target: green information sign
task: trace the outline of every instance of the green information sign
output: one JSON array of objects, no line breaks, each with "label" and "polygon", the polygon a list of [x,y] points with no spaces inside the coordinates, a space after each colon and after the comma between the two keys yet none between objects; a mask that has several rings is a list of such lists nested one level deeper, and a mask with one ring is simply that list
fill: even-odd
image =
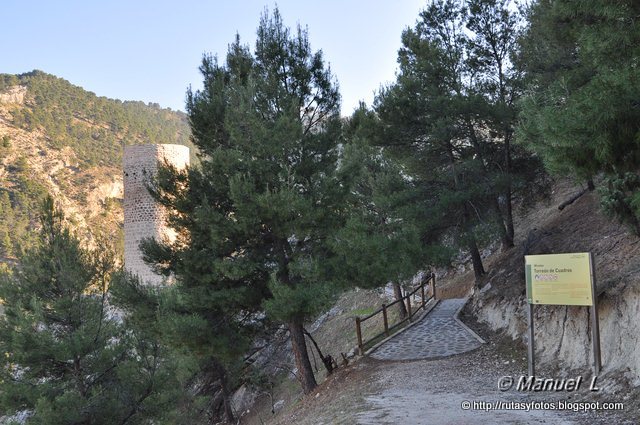
[{"label": "green information sign", "polygon": [[525,256],[525,273],[528,303],[533,304],[572,305],[593,306],[590,253],[571,253],[566,254],[531,255]]}]

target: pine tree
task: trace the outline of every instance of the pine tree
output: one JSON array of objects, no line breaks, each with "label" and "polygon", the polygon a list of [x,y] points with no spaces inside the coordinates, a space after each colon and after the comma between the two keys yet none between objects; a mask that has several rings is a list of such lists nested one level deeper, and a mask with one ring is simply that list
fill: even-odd
[{"label": "pine tree", "polygon": [[478,247],[476,230],[483,217],[491,212],[495,194],[481,154],[482,149],[476,128],[471,121],[472,108],[476,99],[465,84],[469,79],[465,61],[467,37],[464,30],[465,9],[454,1],[437,1],[431,3],[421,14],[415,28],[404,31],[398,60],[400,67],[396,83],[382,90],[376,98],[375,109],[382,122],[382,130],[379,142],[402,161],[409,169],[412,176],[421,180],[425,192],[433,196],[430,203],[431,216],[439,221],[439,227],[448,228],[460,246],[468,248],[477,280],[485,273]]},{"label": "pine tree", "polygon": [[125,332],[118,322],[107,315],[108,286],[113,268],[113,261],[107,250],[90,252],[82,248],[77,238],[65,227],[63,214],[54,207],[53,198],[46,197],[42,211],[38,245],[19,258],[20,264],[10,273],[0,275],[0,297],[4,302],[4,314],[0,319],[0,349],[2,353],[0,405],[4,412],[29,411],[28,424],[120,424],[141,422],[149,418],[142,413],[145,405],[153,394],[154,384],[155,367],[146,364],[157,359],[131,343],[135,336]]},{"label": "pine tree", "polygon": [[213,420],[214,416],[208,413],[216,408],[208,408],[210,391],[196,391],[200,387],[208,387],[212,384],[206,380],[216,376],[199,373],[198,361],[207,357],[203,355],[198,356],[188,352],[194,341],[201,338],[194,326],[184,326],[184,318],[180,316],[171,288],[159,289],[142,284],[137,278],[125,273],[117,273],[111,284],[111,302],[124,312],[123,325],[128,331],[131,345],[143,361],[144,368],[132,361],[123,371],[137,377],[132,389],[148,396],[144,404],[137,409],[131,409],[129,414],[153,419],[154,423],[170,425],[200,423],[209,415]]},{"label": "pine tree", "polygon": [[514,169],[512,157],[514,153],[511,146],[517,112],[514,104],[519,95],[521,79],[519,74],[510,62],[516,49],[516,42],[521,21],[519,13],[509,7],[514,3],[510,0],[473,0],[468,3],[469,10],[466,25],[472,34],[468,41],[468,65],[473,71],[472,92],[482,100],[480,113],[481,123],[473,123],[477,127],[486,126],[491,140],[483,144],[490,145],[489,149],[480,150],[479,155],[486,156],[488,152],[494,158],[484,158],[487,168],[492,168],[495,163],[499,169],[493,185],[498,193],[504,197],[504,213],[500,208],[496,196],[495,208],[502,239],[503,248],[513,247],[514,232],[513,215],[513,194],[515,174],[523,171]]},{"label": "pine tree", "polygon": [[[345,167],[349,167],[353,176],[355,199],[352,203],[352,214],[345,227],[339,230],[335,250],[342,253],[343,271],[347,279],[366,282],[368,287],[379,287],[391,282],[397,300],[402,297],[402,283],[407,282],[428,265],[436,266],[447,262],[449,254],[434,235],[427,214],[428,209],[426,204],[428,197],[424,196],[423,187],[418,180],[409,175],[405,167],[388,156],[383,149],[374,145],[380,124],[374,112],[361,103],[347,123],[345,131],[346,144],[344,157]],[[404,303],[398,303],[399,315],[404,318],[407,313]]]},{"label": "pine tree", "polygon": [[640,235],[640,178],[638,171],[640,160],[638,145],[640,130],[640,112],[637,95],[639,88],[636,65],[640,40],[638,25],[640,5],[633,1],[610,2],[603,0],[578,1],[570,0],[556,1],[540,0],[530,8],[527,32],[521,41],[520,65],[526,73],[529,85],[526,97],[522,101],[521,123],[518,130],[523,143],[540,155],[549,169],[557,174],[570,175],[589,182],[599,174],[604,174],[605,180],[602,190],[602,202],[606,210],[631,226],[636,233]]},{"label": "pine tree", "polygon": [[521,88],[520,75],[510,63],[515,50],[520,19],[507,0],[473,1],[464,4],[451,0],[433,0],[427,5],[416,25],[403,33],[398,59],[400,69],[395,83],[381,90],[376,100],[375,109],[382,123],[377,141],[407,166],[410,174],[421,181],[432,198],[428,204],[433,217],[440,217],[437,227],[449,229],[448,234],[470,253],[477,280],[485,273],[478,247],[479,241],[492,234],[499,235],[504,250],[513,247],[513,204],[516,199],[524,199],[539,189],[544,180],[537,160],[522,149],[512,147],[517,101]]},{"label": "pine tree", "polygon": [[[299,378],[304,392],[309,393],[317,385],[308,355],[304,331],[304,322],[322,310],[335,295],[342,282],[331,241],[333,233],[343,225],[349,212],[345,199],[350,195],[348,177],[339,167],[341,124],[339,118],[339,97],[337,85],[320,52],[312,52],[306,31],[299,27],[293,32],[284,26],[278,9],[271,14],[265,12],[258,27],[255,53],[239,42],[239,37],[231,44],[224,65],[207,55],[200,68],[204,78],[203,91],[188,92],[187,108],[195,143],[201,154],[201,165],[181,174],[169,169],[160,172],[156,198],[174,212],[169,221],[180,236],[172,247],[150,242],[146,248],[148,259],[160,270],[174,273],[177,281],[176,289],[184,303],[185,328],[192,326],[210,334],[194,342],[221,366],[229,367],[232,356],[228,349],[244,350],[250,334],[252,313],[264,309],[270,319],[286,325],[289,330]],[[227,337],[243,343],[235,346],[226,342]]]}]

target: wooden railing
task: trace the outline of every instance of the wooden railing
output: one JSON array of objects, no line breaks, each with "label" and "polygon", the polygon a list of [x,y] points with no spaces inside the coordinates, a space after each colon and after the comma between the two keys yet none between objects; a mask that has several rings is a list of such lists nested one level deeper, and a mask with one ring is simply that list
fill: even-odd
[{"label": "wooden railing", "polygon": [[[407,322],[411,322],[416,314],[422,309],[424,310],[428,301],[432,299],[436,299],[436,281],[435,274],[431,273],[415,288],[400,299],[388,304],[382,304],[381,308],[366,316],[355,318],[356,332],[359,354],[362,355],[365,350],[365,346],[378,339],[383,336],[390,336],[392,332]],[[373,318],[382,313],[383,325],[383,331],[373,336],[366,340],[363,340],[362,323]],[[388,309],[401,302],[405,304],[407,316],[390,326],[388,316]],[[413,311],[412,300],[418,304],[418,308]],[[427,295],[428,289],[430,293]]]}]

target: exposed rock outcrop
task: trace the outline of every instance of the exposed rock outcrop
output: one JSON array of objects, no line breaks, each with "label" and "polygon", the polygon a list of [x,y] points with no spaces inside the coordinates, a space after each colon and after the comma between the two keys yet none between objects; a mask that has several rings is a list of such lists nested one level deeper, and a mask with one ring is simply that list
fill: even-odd
[{"label": "exposed rock outcrop", "polygon": [[[487,324],[494,330],[502,330],[514,338],[526,342],[527,318],[524,275],[524,254],[579,252],[593,252],[595,260],[603,373],[616,372],[624,375],[636,385],[640,385],[640,316],[640,239],[601,213],[597,195],[593,193],[586,194],[561,212],[557,210],[557,205],[577,190],[574,186],[560,187],[549,205],[540,207],[521,218],[519,225],[520,245],[496,257],[482,287],[475,290],[471,302],[471,308],[478,320]],[[590,368],[593,360],[590,311],[588,307],[536,305],[535,310],[535,341],[537,361],[543,364],[568,368]]]},{"label": "exposed rock outcrop", "polygon": [[14,86],[9,88],[3,92],[0,92],[0,104],[24,104],[25,98],[27,92],[27,88],[23,86]]},{"label": "exposed rock outcrop", "polygon": [[[586,307],[570,306],[534,306],[536,360],[544,364],[556,365],[568,368],[580,368],[591,367],[593,360],[590,309]],[[614,295],[605,294],[601,295],[598,308],[603,372],[622,372],[636,385],[640,385],[640,334],[637,329],[640,318],[640,290],[632,285]],[[526,301],[523,297],[516,300],[502,300],[496,299],[484,300],[480,297],[474,297],[473,306],[479,320],[488,324],[492,329],[503,330],[513,338],[526,340]]]}]

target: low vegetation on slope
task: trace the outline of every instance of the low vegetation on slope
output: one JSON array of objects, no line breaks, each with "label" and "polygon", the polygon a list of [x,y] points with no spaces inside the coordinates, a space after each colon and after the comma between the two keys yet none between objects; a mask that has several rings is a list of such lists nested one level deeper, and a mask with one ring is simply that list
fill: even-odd
[{"label": "low vegetation on slope", "polygon": [[56,197],[72,222],[85,239],[91,239],[95,234],[106,233],[120,246],[122,218],[121,198],[122,194],[121,162],[124,145],[152,143],[176,143],[193,147],[189,141],[190,130],[184,113],[141,102],[120,101],[98,96],[55,76],[38,70],[19,75],[0,74],[0,213],[4,219],[0,222],[0,258],[10,259],[32,244],[33,238],[29,233],[37,223],[36,211],[44,194],[50,193]]},{"label": "low vegetation on slope", "polygon": [[[162,169],[152,196],[171,210],[168,221],[178,235],[176,242],[148,241],[143,248],[146,260],[161,272],[174,275],[176,284],[160,291],[129,284],[125,307],[136,331],[159,338],[158,347],[170,350],[164,361],[188,364],[175,392],[154,394],[164,399],[177,393],[185,398],[183,405],[167,405],[154,422],[235,420],[231,392],[245,380],[245,358],[262,334],[277,328],[288,330],[298,380],[307,395],[317,387],[305,330],[308,322],[348,289],[398,284],[426,266],[450,265],[458,252],[469,256],[476,284],[492,299],[504,302],[498,310],[503,324],[518,315],[523,290],[516,279],[523,250],[516,246],[522,239],[515,224],[515,207],[534,201],[549,187],[548,171],[562,178],[575,177],[589,188],[598,187],[604,209],[640,234],[640,115],[637,72],[640,6],[632,1],[539,0],[524,12],[509,0],[429,0],[414,26],[403,31],[396,80],[379,91],[372,109],[362,104],[347,121],[339,117],[339,88],[321,53],[311,48],[306,30],[285,28],[278,9],[261,17],[254,50],[236,38],[223,61],[207,55],[202,62],[203,90],[187,93],[187,111],[194,142],[202,154],[202,163],[185,171]],[[40,186],[56,195],[79,227],[94,228],[98,214],[117,209],[120,149],[124,143],[184,142],[183,117],[139,103],[107,101],[38,71],[20,76],[3,76],[0,115],[2,147],[3,208],[22,218],[31,208],[18,202],[18,192],[27,188],[39,196]],[[635,250],[634,239],[599,216],[593,225],[570,211],[588,200],[595,215],[594,194],[588,194],[565,211],[571,222],[559,218],[528,234],[528,251],[589,250],[606,255]],[[603,335],[611,335],[609,358],[620,366],[640,364],[637,333],[631,337],[632,344],[621,344],[621,327],[634,330],[639,298],[626,289],[620,303],[603,303]],[[580,332],[565,332],[565,324],[578,329],[581,318],[568,309],[552,311],[559,341],[550,341],[546,352],[569,355],[577,362]],[[632,281],[636,263],[613,259],[601,268],[610,274],[603,281],[606,298]],[[483,258],[483,247],[500,243],[508,270]],[[17,242],[6,227],[0,239],[5,253]],[[28,226],[32,220],[19,219],[18,226]],[[20,281],[9,275],[9,287]],[[478,307],[479,316],[492,310]],[[152,125],[169,122],[163,130]]]},{"label": "low vegetation on slope", "polygon": [[41,131],[46,136],[49,148],[58,149],[69,147],[75,152],[80,167],[102,166],[120,167],[123,146],[131,144],[173,143],[189,145],[189,130],[184,113],[162,108],[158,105],[134,101],[121,101],[98,96],[61,78],[37,70],[20,75],[0,74],[0,92],[19,86],[26,87],[25,102],[11,109],[12,125],[27,131]]},{"label": "low vegetation on slope", "polygon": [[555,186],[552,198],[518,218],[518,227],[522,229],[522,235],[516,248],[492,258],[492,267],[481,285],[491,284],[491,288],[486,288],[490,293],[506,299],[516,299],[525,295],[524,266],[523,255],[551,253],[576,252],[592,252],[595,258],[599,293],[627,283],[621,278],[632,270],[640,269],[640,258],[637,254],[640,244],[631,231],[623,225],[612,221],[599,209],[597,193],[591,192],[584,195],[560,212],[557,207],[564,201],[583,189],[564,180]]}]

